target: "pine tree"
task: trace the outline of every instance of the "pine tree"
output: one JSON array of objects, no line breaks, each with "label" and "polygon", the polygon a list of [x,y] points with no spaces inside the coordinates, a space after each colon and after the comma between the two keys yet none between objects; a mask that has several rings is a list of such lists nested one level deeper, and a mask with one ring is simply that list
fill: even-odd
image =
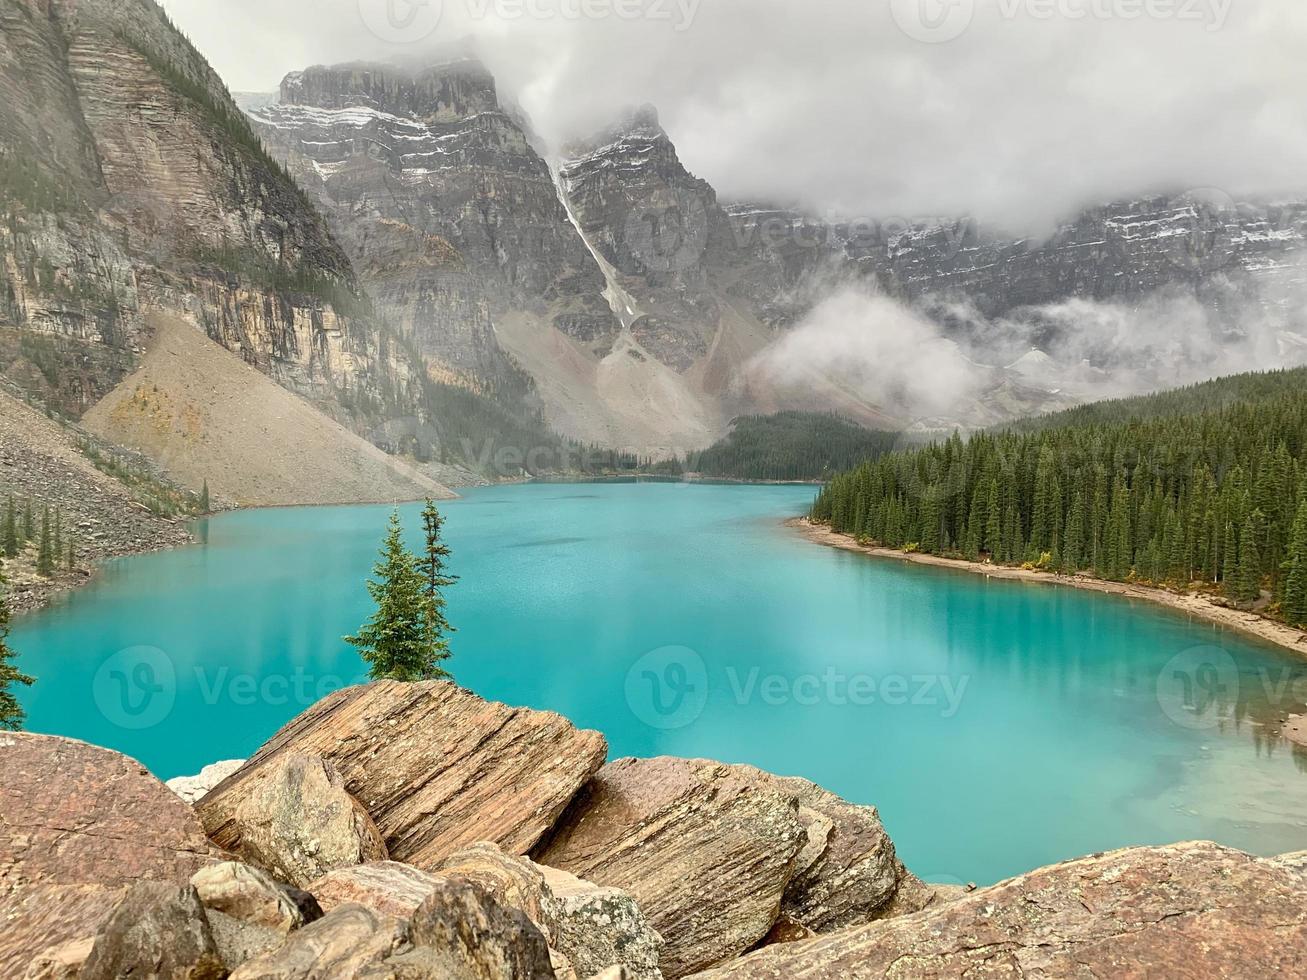
[{"label": "pine tree", "polygon": [[1081,569],[1085,544],[1084,529],[1086,514],[1084,495],[1082,491],[1077,491],[1074,498],[1065,533],[1065,543],[1063,557],[1063,568],[1069,572],[1075,572]]},{"label": "pine tree", "polygon": [[203,483],[199,501],[199,509],[201,514],[209,514],[211,509],[210,493],[207,478]]},{"label": "pine tree", "polygon": [[16,557],[19,551],[18,524],[15,501],[11,493],[8,498],[3,523],[0,527],[0,547],[6,557],[11,558]]},{"label": "pine tree", "polygon": [[989,480],[986,506],[987,520],[985,534],[985,547],[990,553],[994,560],[998,560],[1001,552],[1002,540],[1002,517],[998,482],[996,478]]},{"label": "pine tree", "polygon": [[1243,602],[1253,602],[1260,598],[1262,577],[1261,558],[1258,546],[1258,541],[1261,512],[1256,509],[1246,520],[1240,537],[1237,591],[1237,598]]},{"label": "pine tree", "polygon": [[984,509],[985,492],[983,487],[977,485],[972,495],[967,521],[966,532],[964,543],[967,557],[973,560],[978,560],[984,547],[984,532],[987,521]]},{"label": "pine tree", "polygon": [[1307,498],[1304,499],[1298,510],[1289,547],[1289,560],[1284,564],[1287,572],[1283,605],[1285,620],[1294,625],[1307,625]]},{"label": "pine tree", "polygon": [[1037,553],[1058,550],[1060,546],[1060,526],[1062,510],[1061,495],[1057,473],[1055,456],[1050,446],[1044,446],[1041,450],[1036,473],[1032,519],[1031,550]]},{"label": "pine tree", "polygon": [[13,664],[16,654],[8,645],[7,641],[9,632],[9,615],[3,570],[0,566],[0,730],[20,730],[25,719],[25,713],[12,690],[12,685],[31,686],[35,679],[20,672]]},{"label": "pine tree", "polygon": [[54,555],[50,512],[48,507],[44,510],[36,569],[38,574],[44,577],[52,577],[54,573]]},{"label": "pine tree", "polygon": [[1229,385],[1240,397],[1210,399],[1211,384],[1141,399],[1096,404],[1059,415],[1016,423],[1004,431],[977,432],[966,441],[955,435],[913,450],[874,455],[851,471],[833,476],[814,502],[812,517],[846,533],[857,533],[898,547],[911,542],[936,554],[989,552],[997,563],[1016,563],[1050,553],[1062,569],[1089,569],[1106,578],[1139,577],[1191,587],[1197,580],[1217,584],[1229,599],[1255,600],[1268,585],[1279,609],[1295,608],[1304,583],[1294,571],[1303,549],[1296,547],[1298,513],[1307,494],[1307,373],[1306,369],[1216,381],[1217,391]]},{"label": "pine tree", "polygon": [[67,570],[74,571],[76,567],[76,548],[74,540],[70,535],[67,546]]},{"label": "pine tree", "polygon": [[62,532],[62,515],[60,507],[55,509],[54,516],[52,538],[52,566],[57,563],[64,552]]},{"label": "pine tree", "polygon": [[373,616],[355,636],[345,637],[346,641],[357,648],[370,667],[370,674],[375,679],[386,678],[408,682],[444,678],[450,676],[439,665],[449,654],[442,641],[437,638],[433,623],[434,604],[425,592],[427,584],[413,556],[403,544],[398,512],[392,514],[378,563],[374,567],[374,579],[368,581],[367,589],[377,608]]},{"label": "pine tree", "polygon": [[[431,606],[428,614],[434,642],[438,650],[443,651],[445,657],[449,656],[447,635],[458,631],[449,624],[445,616],[446,602],[443,590],[457,582],[457,576],[450,575],[447,568],[452,551],[441,538],[444,521],[434,502],[428,498],[422,513],[422,520],[424,532],[424,549],[416,564],[424,580],[424,589]],[[860,524],[855,533],[861,533]]]},{"label": "pine tree", "polygon": [[21,532],[24,545],[31,543],[36,538],[35,522],[31,499],[27,498],[25,501],[22,526]]}]

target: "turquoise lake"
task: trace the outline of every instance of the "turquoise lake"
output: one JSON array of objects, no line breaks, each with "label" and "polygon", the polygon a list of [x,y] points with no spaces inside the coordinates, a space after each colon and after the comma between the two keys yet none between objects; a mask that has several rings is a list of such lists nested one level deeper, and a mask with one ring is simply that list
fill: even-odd
[{"label": "turquoise lake", "polygon": [[[807,509],[812,488],[606,483],[485,488],[443,506],[459,584],[449,591],[457,681],[488,698],[557,711],[608,736],[612,757],[669,754],[747,763],[812,779],[853,801],[876,804],[908,867],[930,880],[987,883],[1058,860],[1120,846],[1206,838],[1266,854],[1307,848],[1307,758],[1277,738],[1279,718],[1304,708],[1307,661],[1146,604],[1071,589],[1007,582],[859,556],[811,544],[781,522]],[[110,563],[90,587],[15,625],[12,642],[40,683],[24,695],[31,729],[85,739],[135,756],[162,778],[193,773],[211,761],[248,756],[283,723],[327,691],[359,679],[360,661],[342,639],[371,613],[362,582],[372,566],[388,507],[245,511],[201,522],[196,547]],[[402,508],[411,543],[418,545],[418,506]]]}]

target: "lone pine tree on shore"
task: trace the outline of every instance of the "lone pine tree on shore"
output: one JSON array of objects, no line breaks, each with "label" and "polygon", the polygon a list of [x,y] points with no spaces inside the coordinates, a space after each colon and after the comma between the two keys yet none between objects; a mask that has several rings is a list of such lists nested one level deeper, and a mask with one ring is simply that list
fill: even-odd
[{"label": "lone pine tree on shore", "polygon": [[436,629],[437,608],[426,592],[427,584],[415,558],[404,545],[399,517],[396,511],[391,516],[379,559],[374,568],[374,578],[367,581],[367,589],[377,607],[375,613],[356,635],[345,637],[345,641],[356,647],[369,666],[372,679],[390,679],[408,682],[449,678],[449,674],[439,665],[450,656],[447,647]]},{"label": "lone pine tree on shore", "polygon": [[12,689],[14,685],[31,686],[35,679],[20,672],[13,663],[16,653],[8,646],[9,623],[10,619],[3,568],[0,564],[0,730],[20,730],[25,719],[25,714]]},{"label": "lone pine tree on shore", "polygon": [[424,550],[418,561],[418,567],[423,577],[425,593],[431,605],[429,612],[429,625],[434,635],[433,639],[439,650],[449,656],[447,635],[456,631],[445,617],[446,600],[442,591],[457,582],[457,577],[449,574],[446,569],[453,551],[441,539],[444,520],[433,501],[428,499],[422,513],[425,542]]}]

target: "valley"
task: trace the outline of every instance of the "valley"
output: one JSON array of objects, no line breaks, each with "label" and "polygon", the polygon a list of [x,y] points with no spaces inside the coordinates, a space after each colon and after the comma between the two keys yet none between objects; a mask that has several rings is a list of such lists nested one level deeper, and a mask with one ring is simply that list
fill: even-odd
[{"label": "valley", "polygon": [[1194,31],[1191,17],[1096,3],[1094,16],[1011,5],[714,0],[667,22],[662,4],[508,4],[318,0],[0,0],[0,848],[0,980],[1049,980],[1073,977],[1307,978],[1307,184],[1303,184],[1301,11],[1270,0]]}]

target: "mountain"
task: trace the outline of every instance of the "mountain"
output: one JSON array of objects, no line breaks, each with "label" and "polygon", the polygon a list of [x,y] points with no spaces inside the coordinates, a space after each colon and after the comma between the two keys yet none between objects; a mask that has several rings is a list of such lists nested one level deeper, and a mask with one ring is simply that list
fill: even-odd
[{"label": "mountain", "polygon": [[[861,424],[892,430],[984,425],[1070,405],[1105,392],[1106,379],[1128,367],[1119,390],[1141,390],[1182,361],[1192,369],[1247,332],[1250,311],[1296,316],[1293,298],[1307,282],[1300,260],[1307,204],[1236,204],[1207,193],[1103,205],[1074,216],[1045,241],[1015,238],[965,219],[913,224],[859,220],[820,221],[798,208],[763,202],[722,202],[713,186],[687,169],[653,106],[632,109],[590,138],[573,142],[551,163],[523,113],[499,93],[491,72],[473,58],[458,57],[420,68],[363,63],[312,67],[286,76],[278,95],[243,98],[257,132],[322,209],[383,320],[415,348],[431,378],[486,395],[510,418],[551,427],[569,438],[657,457],[702,448],[725,434],[735,416],[786,411],[837,412]],[[973,371],[959,404],[921,406],[903,395],[904,384],[808,367],[796,352],[823,301],[849,287],[887,297],[937,329],[946,358]],[[1171,307],[1182,299],[1204,316],[1204,346],[1175,352]],[[1288,324],[1257,357],[1292,359],[1307,352],[1302,331]],[[1085,329],[1102,311],[1096,303],[1127,323]],[[896,323],[873,315],[865,329],[894,334]]]},{"label": "mountain", "polygon": [[7,375],[75,418],[130,371],[149,338],[142,311],[158,308],[174,311],[213,339],[332,415],[360,429],[384,414],[416,412],[417,390],[410,369],[369,319],[347,257],[303,194],[265,151],[209,66],[149,0],[18,0],[4,5],[0,78],[0,183],[9,220],[2,233],[6,261],[0,317],[19,331],[4,331],[0,352]]},{"label": "mountain", "polygon": [[609,295],[624,327],[616,349],[640,363],[654,362],[668,388],[679,389],[698,410],[703,427],[723,432],[725,420],[739,411],[761,406],[770,409],[837,406],[872,423],[886,421],[883,415],[859,400],[847,405],[836,393],[819,389],[797,404],[748,383],[746,368],[750,360],[774,341],[778,331],[796,321],[812,300],[813,284],[838,256],[832,248],[809,248],[797,235],[764,236],[747,215],[732,215],[719,201],[713,186],[687,171],[652,105],[632,110],[595,138],[569,146],[559,171],[559,183],[578,226],[609,278]]},{"label": "mountain", "polygon": [[540,404],[531,381],[506,351],[495,328],[519,319],[527,332],[555,331],[584,345],[611,333],[612,315],[603,296],[603,278],[559,201],[549,169],[518,122],[500,107],[493,77],[475,61],[459,60],[414,72],[390,66],[360,64],[312,68],[286,76],[278,100],[250,113],[261,135],[327,215],[382,316],[414,344],[435,376],[489,394],[508,406],[528,413]]},{"label": "mountain", "polygon": [[1172,196],[1128,200],[1090,208],[1064,222],[1046,239],[1011,238],[966,219],[921,225],[890,233],[846,234],[844,250],[861,271],[891,294],[912,301],[931,295],[964,295],[985,317],[1003,316],[1021,308],[1053,303],[1073,297],[1093,300],[1138,299],[1169,285],[1183,284],[1218,308],[1241,284],[1274,292],[1277,285],[1307,282],[1299,253],[1307,244],[1307,200],[1272,203],[1238,202],[1216,191],[1193,191]]},{"label": "mountain", "polygon": [[[376,64],[319,65],[287,76],[275,101],[253,95],[244,100],[258,133],[326,214],[383,318],[416,346],[433,376],[483,392],[520,417],[540,409],[548,424],[575,440],[656,455],[704,447],[726,431],[728,419],[755,400],[741,376],[744,367],[802,307],[804,282],[831,254],[767,243],[726,213],[710,186],[684,169],[653,108],[635,110],[593,140],[571,147],[554,176],[522,112],[500,98],[492,75],[474,59],[458,58],[416,70]],[[829,402],[805,396],[802,407]]]},{"label": "mountain", "polygon": [[[347,256],[311,202],[265,149],[215,73],[151,0],[14,0],[0,7],[0,200],[6,218],[0,233],[0,375],[59,416],[78,420],[126,381],[159,347],[158,323],[177,324],[223,355],[229,352],[333,420],[311,450],[295,444],[304,430],[277,424],[297,412],[291,407],[264,422],[254,443],[228,445],[230,466],[195,467],[182,475],[195,492],[207,474],[217,496],[242,499],[238,490],[262,460],[317,459],[324,474],[338,472],[336,461],[368,455],[350,433],[373,433],[394,419],[429,420],[430,400],[421,365],[375,317]],[[163,391],[150,424],[162,438],[147,440],[154,459],[180,458],[210,437],[190,416],[168,415],[168,407],[195,403],[191,391]],[[429,480],[400,478],[410,496],[442,489]],[[397,492],[387,466],[370,464],[388,499]],[[299,502],[298,490],[260,497],[265,502]],[[132,435],[101,426],[105,438]]]}]

